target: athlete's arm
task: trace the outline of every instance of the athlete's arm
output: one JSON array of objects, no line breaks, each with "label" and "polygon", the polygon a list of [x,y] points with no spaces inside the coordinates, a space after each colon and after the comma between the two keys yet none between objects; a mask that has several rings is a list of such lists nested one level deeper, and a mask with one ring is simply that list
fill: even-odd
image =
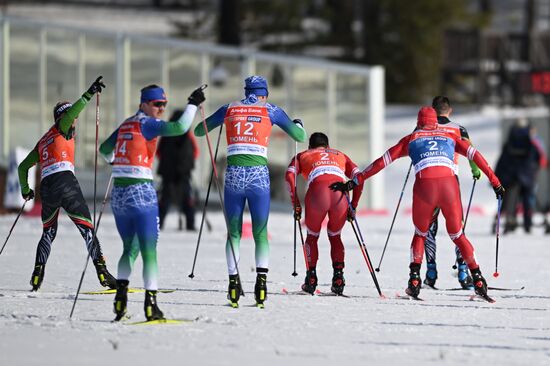
[{"label": "athlete's arm", "polygon": [[114,158],[114,150],[118,135],[119,128],[118,130],[118,128],[99,146],[99,151],[103,157],[109,164],[113,162]]},{"label": "athlete's arm", "polygon": [[296,178],[300,172],[300,168],[298,155],[292,159],[288,166],[285,176],[285,180],[287,184],[287,188],[289,192],[291,200],[294,206],[300,205],[299,199],[296,194],[295,190],[296,182]]},{"label": "athlete's arm", "polygon": [[365,180],[376,174],[390,164],[395,160],[408,155],[408,146],[411,135],[407,135],[400,140],[397,144],[393,146],[385,152],[383,156],[380,157],[372,163],[361,172],[356,175],[356,179],[353,180],[360,185]]},{"label": "athlete's arm", "polygon": [[[473,178],[477,180],[481,177],[481,172],[479,168],[475,163],[473,160],[468,160],[471,170],[471,171]],[[464,126],[460,125],[459,126],[460,133],[462,140],[463,140],[467,142],[471,145],[472,145],[469,135],[466,128]]]},{"label": "athlete's arm", "polygon": [[488,178],[490,182],[493,187],[497,187],[501,184],[499,180],[494,173],[483,156],[471,145],[467,142],[463,140],[456,138],[456,152],[462,155],[467,157],[469,160],[473,160]]},{"label": "athlete's arm", "polygon": [[141,128],[142,134],[147,140],[151,140],[159,136],[177,136],[186,133],[190,128],[197,110],[197,106],[189,103],[186,107],[184,112],[177,121],[165,122],[155,118],[149,117],[142,123]]},{"label": "athlete's arm", "polygon": [[69,135],[69,131],[72,125],[75,120],[86,106],[91,99],[93,95],[87,92],[85,92],[78,100],[74,102],[72,106],[65,112],[59,121],[59,129],[63,136],[67,139],[73,138]]},{"label": "athlete's arm", "polygon": [[302,142],[306,141],[307,134],[305,130],[302,125],[298,123],[294,123],[282,109],[275,106],[269,109],[269,115],[271,120],[273,124],[277,125],[284,131],[293,139],[298,142]]},{"label": "athlete's arm", "polygon": [[[346,176],[352,179],[358,174],[360,173],[360,171],[356,164],[345,154],[346,160],[346,170],[345,172]],[[354,209],[357,207],[360,197],[361,197],[364,185],[362,181],[361,183],[356,186],[353,190],[353,194],[351,202]]]},{"label": "athlete's arm", "polygon": [[[210,131],[215,128],[219,126],[223,123],[229,104],[227,104],[222,106],[215,112],[205,119],[208,131]],[[205,132],[202,120],[194,129],[194,136],[204,136]]]},{"label": "athlete's arm", "polygon": [[28,170],[39,162],[39,154],[36,146],[18,166],[18,173],[21,192],[23,196],[27,195],[30,191],[30,188],[28,182]]}]

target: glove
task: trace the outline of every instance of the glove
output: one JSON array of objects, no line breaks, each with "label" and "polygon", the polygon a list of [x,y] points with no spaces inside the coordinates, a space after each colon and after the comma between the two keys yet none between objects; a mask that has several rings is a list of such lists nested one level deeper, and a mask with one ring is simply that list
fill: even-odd
[{"label": "glove", "polygon": [[298,203],[297,203],[294,208],[294,217],[296,221],[300,221],[301,220],[302,208],[300,204]]},{"label": "glove", "polygon": [[472,175],[474,180],[479,180],[481,176],[481,170],[479,169],[472,169]]},{"label": "glove", "polygon": [[503,186],[501,185],[496,186],[498,187],[493,187],[493,189],[496,195],[497,199],[502,199],[504,195],[505,190]]},{"label": "glove", "polygon": [[334,191],[336,191],[347,192],[352,190],[358,185],[352,180],[350,180],[346,182],[336,182],[329,185],[329,188]]},{"label": "glove", "polygon": [[32,189],[28,189],[30,190],[26,193],[22,193],[22,196],[26,201],[34,199],[35,195],[33,190]]},{"label": "glove", "polygon": [[92,84],[87,91],[90,95],[93,95],[99,92],[100,94],[102,91],[102,89],[106,87],[104,83],[100,80],[104,77],[100,76],[92,83]]},{"label": "glove", "polygon": [[301,126],[302,128],[303,126],[303,121],[302,123],[301,119],[295,119],[294,118],[293,123]]},{"label": "glove", "polygon": [[348,208],[347,215],[347,221],[352,222],[355,220],[356,213],[356,209],[354,208]]},{"label": "glove", "polygon": [[203,92],[202,87],[199,87],[191,93],[191,94],[188,98],[188,103],[197,106],[204,102],[206,98],[205,97]]}]

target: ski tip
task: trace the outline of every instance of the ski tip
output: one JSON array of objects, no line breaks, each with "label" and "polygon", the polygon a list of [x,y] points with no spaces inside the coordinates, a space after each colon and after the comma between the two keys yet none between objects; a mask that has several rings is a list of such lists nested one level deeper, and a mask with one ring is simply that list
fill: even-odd
[{"label": "ski tip", "polygon": [[230,302],[230,306],[235,309],[239,307],[238,303],[236,302]]},{"label": "ski tip", "polygon": [[264,309],[265,307],[266,306],[262,303],[258,303],[257,302],[256,307],[260,309]]}]

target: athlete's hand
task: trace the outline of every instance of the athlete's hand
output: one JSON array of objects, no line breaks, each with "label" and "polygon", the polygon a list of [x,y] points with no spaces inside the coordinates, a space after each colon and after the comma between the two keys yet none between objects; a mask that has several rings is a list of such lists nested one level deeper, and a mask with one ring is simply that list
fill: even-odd
[{"label": "athlete's hand", "polygon": [[203,91],[203,87],[198,87],[200,88],[195,89],[188,98],[188,103],[197,106],[204,102],[206,98],[205,97]]},{"label": "athlete's hand", "polygon": [[329,185],[329,188],[334,191],[336,191],[347,192],[352,190],[358,185],[352,180],[350,180],[346,182],[336,182]]},{"label": "athlete's hand", "polygon": [[104,83],[102,81],[103,76],[99,76],[91,85],[87,91],[89,94],[93,95],[99,92],[100,94],[102,91],[102,89],[106,87]]},{"label": "athlete's hand", "polygon": [[348,207],[347,216],[347,221],[352,222],[355,220],[356,214],[356,208],[354,208]]},{"label": "athlete's hand", "polygon": [[478,169],[472,169],[472,175],[474,180],[479,180],[481,177],[481,171],[478,167]]},{"label": "athlete's hand", "polygon": [[497,199],[502,199],[504,195],[505,191],[504,187],[501,185],[496,186],[498,187],[493,187],[493,189],[496,195]]},{"label": "athlete's hand", "polygon": [[26,201],[34,199],[35,195],[33,190],[32,189],[28,189],[30,190],[26,193],[22,193],[22,196]]},{"label": "athlete's hand", "polygon": [[302,127],[303,127],[303,121],[302,123],[301,119],[295,119],[294,118],[293,123]]},{"label": "athlete's hand", "polygon": [[301,219],[302,212],[302,208],[300,204],[301,203],[297,203],[294,208],[294,218],[296,221],[300,221]]}]

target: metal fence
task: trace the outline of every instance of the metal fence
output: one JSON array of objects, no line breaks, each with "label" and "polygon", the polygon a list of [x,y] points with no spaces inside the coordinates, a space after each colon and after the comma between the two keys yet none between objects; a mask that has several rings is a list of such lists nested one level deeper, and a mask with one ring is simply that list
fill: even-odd
[{"label": "metal fence", "polygon": [[[367,67],[293,56],[258,52],[250,49],[220,46],[171,38],[159,38],[53,24],[11,17],[0,17],[0,152],[4,165],[10,149],[16,146],[31,148],[52,123],[52,107],[60,100],[76,100],[96,76],[103,75],[107,86],[101,97],[100,113],[101,117],[100,139],[104,139],[122,121],[137,110],[139,102],[139,90],[148,84],[157,83],[166,89],[169,101],[167,119],[172,109],[183,107],[190,92],[200,84],[207,83],[205,109],[207,114],[216,110],[221,105],[243,97],[243,79],[250,74],[261,74],[270,82],[270,102],[278,105],[285,109],[291,118],[302,118],[308,133],[319,131],[327,133],[331,140],[331,146],[342,150],[361,166],[382,154],[384,147],[384,69],[379,66]],[[77,129],[76,166],[80,180],[89,175],[93,167],[95,139],[95,108],[89,106],[80,116]],[[280,130],[274,129],[270,148],[270,169],[280,177],[294,152],[294,143]],[[379,177],[366,185],[366,204],[372,208],[382,208],[384,204],[383,177]],[[210,168],[205,142],[200,139],[202,150],[193,178],[196,184],[204,186],[209,176]],[[109,169],[102,165],[102,174],[108,178]],[[278,183],[274,181],[274,192],[279,192]],[[300,144],[299,149],[306,149],[308,144]],[[224,140],[219,151],[224,151]]]}]

